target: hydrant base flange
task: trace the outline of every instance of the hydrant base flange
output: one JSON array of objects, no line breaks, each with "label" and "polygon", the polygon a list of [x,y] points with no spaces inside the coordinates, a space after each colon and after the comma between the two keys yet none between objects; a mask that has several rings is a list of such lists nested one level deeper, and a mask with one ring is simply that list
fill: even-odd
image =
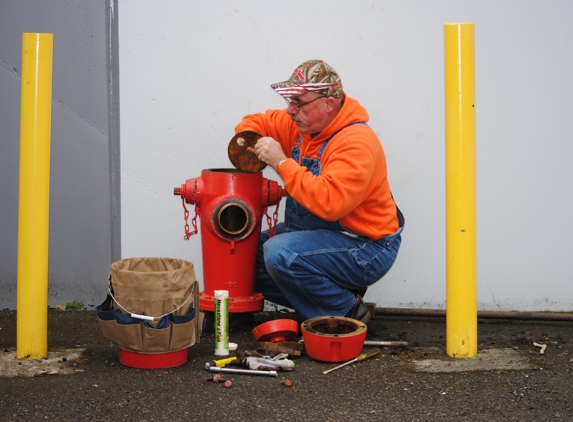
[{"label": "hydrant base flange", "polygon": [[[245,296],[235,297],[229,297],[228,308],[230,313],[241,313],[262,311],[264,304],[264,297],[262,293],[255,293],[254,295],[246,297]],[[209,295],[204,292],[200,292],[199,297],[199,303],[201,311],[214,312],[215,308],[213,295]]]}]

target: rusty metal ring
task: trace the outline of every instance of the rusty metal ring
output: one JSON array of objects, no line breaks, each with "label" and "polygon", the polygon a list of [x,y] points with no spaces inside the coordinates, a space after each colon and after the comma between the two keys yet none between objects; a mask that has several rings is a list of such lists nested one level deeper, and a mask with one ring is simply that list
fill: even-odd
[{"label": "rusty metal ring", "polygon": [[[268,165],[260,160],[254,153],[247,151],[247,148],[254,147],[258,139],[262,137],[263,135],[257,132],[248,130],[237,133],[230,141],[228,147],[228,155],[231,162],[238,170],[249,173],[256,173],[264,169]],[[240,145],[239,139],[245,140]]]}]

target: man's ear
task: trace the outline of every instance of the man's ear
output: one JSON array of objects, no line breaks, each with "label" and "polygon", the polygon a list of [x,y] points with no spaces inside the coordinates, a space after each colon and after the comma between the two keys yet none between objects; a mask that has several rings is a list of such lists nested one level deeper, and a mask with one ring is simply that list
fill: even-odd
[{"label": "man's ear", "polygon": [[336,100],[332,97],[327,97],[326,102],[325,102],[328,108],[328,111],[332,111],[336,106]]}]

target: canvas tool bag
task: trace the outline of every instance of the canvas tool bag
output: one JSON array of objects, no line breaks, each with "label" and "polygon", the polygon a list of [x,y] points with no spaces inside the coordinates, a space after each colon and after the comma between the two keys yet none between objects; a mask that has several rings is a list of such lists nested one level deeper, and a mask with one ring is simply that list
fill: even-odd
[{"label": "canvas tool bag", "polygon": [[165,258],[128,258],[111,263],[108,294],[104,303],[97,307],[98,319],[104,336],[122,349],[134,352],[151,354],[178,351],[198,343],[203,315],[199,310],[199,285],[194,274],[194,266],[191,262],[179,259]]}]

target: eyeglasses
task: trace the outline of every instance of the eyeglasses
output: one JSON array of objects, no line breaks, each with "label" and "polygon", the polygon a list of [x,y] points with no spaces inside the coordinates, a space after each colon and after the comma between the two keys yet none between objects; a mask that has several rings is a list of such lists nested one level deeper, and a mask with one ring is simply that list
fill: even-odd
[{"label": "eyeglasses", "polygon": [[296,103],[292,101],[288,98],[285,98],[285,101],[290,105],[297,111],[299,111],[302,107],[311,103],[319,99],[328,97],[325,95],[323,95],[305,103]]}]

